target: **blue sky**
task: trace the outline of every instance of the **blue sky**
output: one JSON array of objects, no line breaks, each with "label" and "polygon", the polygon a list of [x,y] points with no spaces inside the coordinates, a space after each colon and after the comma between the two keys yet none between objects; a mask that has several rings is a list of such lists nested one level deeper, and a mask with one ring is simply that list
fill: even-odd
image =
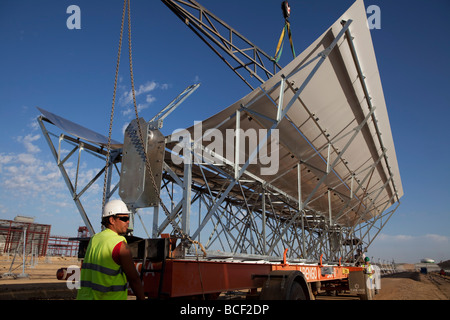
[{"label": "blue sky", "polygon": [[[0,219],[12,219],[17,215],[35,216],[37,223],[52,224],[52,234],[74,236],[82,221],[37,125],[38,106],[103,134],[107,134],[112,97],[122,7],[123,1],[50,1],[0,0]],[[449,43],[450,22],[448,18],[450,7],[448,0],[415,1],[365,0],[365,6],[376,5],[381,9],[381,29],[371,31],[381,77],[405,194],[398,209],[369,250],[368,255],[378,258],[414,263],[425,257],[442,260],[450,259],[450,171],[448,167],[450,130],[447,123],[450,116]],[[149,119],[187,86],[201,81],[201,86],[164,124],[163,132],[167,134],[178,128],[190,126],[197,120],[205,119],[231,104],[249,92],[249,88],[160,1],[133,0],[132,5],[132,34],[135,83],[142,117]],[[269,54],[273,54],[283,25],[279,0],[258,0],[236,1],[202,0],[201,3]],[[352,0],[317,0],[308,2],[291,0],[291,25],[295,48],[298,54],[318,37],[352,4]],[[133,117],[129,102],[130,85],[126,42],[124,42],[116,104],[113,138],[123,141],[123,128]],[[68,5],[77,4],[81,10],[81,30],[69,30],[66,25]],[[292,58],[286,47],[279,64],[286,65]],[[92,195],[92,206],[96,206],[97,193]],[[88,171],[84,180],[93,172]]]}]

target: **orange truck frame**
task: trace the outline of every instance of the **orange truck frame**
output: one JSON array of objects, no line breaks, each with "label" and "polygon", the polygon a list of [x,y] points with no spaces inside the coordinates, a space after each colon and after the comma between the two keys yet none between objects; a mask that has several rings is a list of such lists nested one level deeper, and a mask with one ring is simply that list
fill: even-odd
[{"label": "orange truck frame", "polygon": [[362,267],[341,265],[340,261],[335,265],[322,264],[322,259],[316,264],[289,263],[286,258],[287,248],[284,252],[283,261],[250,260],[246,261],[223,257],[208,257],[196,256],[177,258],[176,238],[163,238],[141,240],[129,243],[137,269],[143,282],[146,295],[150,298],[168,299],[173,298],[199,298],[213,299],[218,298],[221,293],[232,291],[247,290],[247,299],[278,300],[314,300],[318,291],[347,291],[359,295],[361,299],[370,299],[371,295],[366,285],[366,276]]}]

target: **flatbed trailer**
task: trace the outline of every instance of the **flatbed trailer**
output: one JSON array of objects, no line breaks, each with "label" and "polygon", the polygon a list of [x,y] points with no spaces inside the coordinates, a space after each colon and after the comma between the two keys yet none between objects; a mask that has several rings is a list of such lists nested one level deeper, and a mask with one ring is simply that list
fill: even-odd
[{"label": "flatbed trailer", "polygon": [[218,299],[222,293],[247,290],[246,299],[276,300],[313,300],[319,291],[349,291],[359,295],[361,299],[370,299],[371,295],[366,288],[366,277],[363,267],[341,264],[339,260],[338,264],[327,264],[320,261],[316,263],[297,261],[288,261],[286,257],[287,248],[284,253],[283,259],[278,261],[258,260],[252,258],[223,256],[219,254],[206,257],[199,255],[186,256],[182,258],[177,258],[176,249],[172,251],[174,239],[168,238],[141,240],[130,244],[135,264],[144,285],[144,291],[147,297],[160,299],[185,298]]}]

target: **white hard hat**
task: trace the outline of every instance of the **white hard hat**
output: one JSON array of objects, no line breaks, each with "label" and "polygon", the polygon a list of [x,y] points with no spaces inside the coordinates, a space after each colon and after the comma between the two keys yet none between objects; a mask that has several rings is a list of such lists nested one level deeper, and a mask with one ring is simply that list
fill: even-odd
[{"label": "white hard hat", "polygon": [[106,204],[103,210],[102,216],[103,218],[119,214],[130,214],[130,212],[127,207],[125,203],[121,200],[112,200],[107,203]]}]

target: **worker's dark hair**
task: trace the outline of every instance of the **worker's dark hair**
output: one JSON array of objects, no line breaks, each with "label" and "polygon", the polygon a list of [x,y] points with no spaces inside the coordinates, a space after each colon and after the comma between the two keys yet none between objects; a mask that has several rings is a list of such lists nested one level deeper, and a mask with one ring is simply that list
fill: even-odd
[{"label": "worker's dark hair", "polygon": [[107,217],[103,217],[101,221],[101,224],[106,227],[108,227],[110,225],[110,221],[109,218],[114,216],[109,216]]}]

